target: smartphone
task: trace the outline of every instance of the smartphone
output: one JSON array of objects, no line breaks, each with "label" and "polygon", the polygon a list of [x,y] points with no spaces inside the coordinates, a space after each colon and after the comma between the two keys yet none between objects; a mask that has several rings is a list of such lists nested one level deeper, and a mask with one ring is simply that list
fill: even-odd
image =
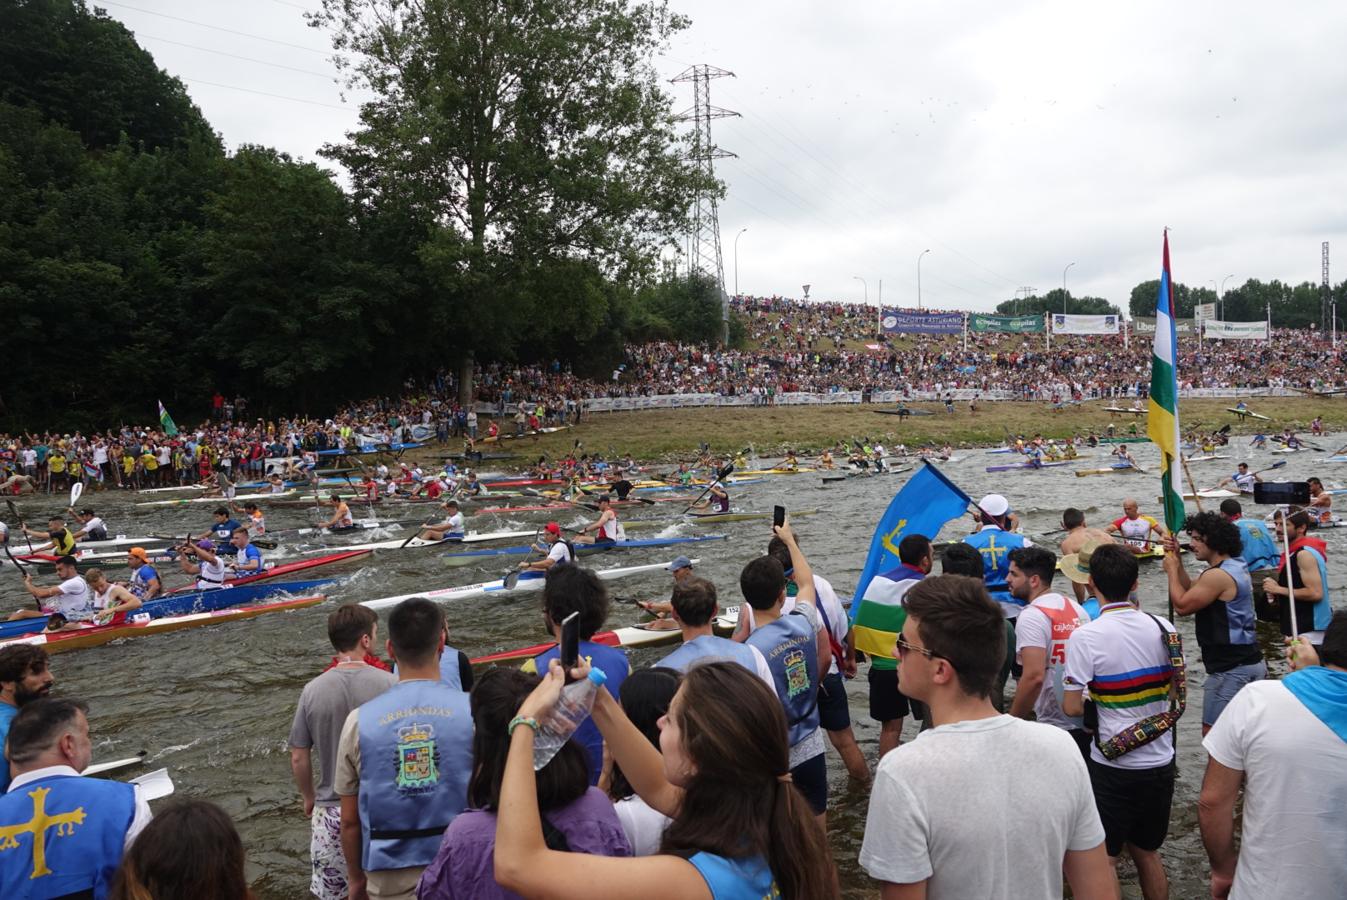
[{"label": "smartphone", "polygon": [[563,620],[560,648],[560,659],[566,674],[566,681],[571,681],[571,669],[578,665],[579,649],[579,611],[572,613]]},{"label": "smartphone", "polygon": [[1308,505],[1311,499],[1308,482],[1279,482],[1265,483],[1259,482],[1254,484],[1254,503],[1262,505]]},{"label": "smartphone", "polygon": [[785,525],[786,509],[784,506],[776,505],[773,510],[773,523],[774,527],[779,527]]}]

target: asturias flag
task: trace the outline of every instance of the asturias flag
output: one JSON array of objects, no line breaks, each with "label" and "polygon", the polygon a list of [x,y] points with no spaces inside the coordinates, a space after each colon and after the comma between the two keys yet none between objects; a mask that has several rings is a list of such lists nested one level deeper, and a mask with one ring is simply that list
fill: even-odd
[{"label": "asturias flag", "polygon": [[893,499],[879,522],[871,543],[869,554],[855,591],[852,609],[856,646],[881,656],[892,656],[894,642],[902,623],[902,606],[891,597],[892,592],[874,592],[875,596],[867,596],[867,590],[874,578],[899,566],[898,547],[903,538],[911,534],[919,534],[933,540],[947,522],[964,514],[972,502],[970,498],[927,461],[908,481]]},{"label": "asturias flag", "polygon": [[1157,301],[1148,411],[1147,434],[1160,452],[1162,492],[1165,524],[1171,532],[1181,530],[1186,515],[1182,495],[1179,458],[1180,448],[1180,426],[1178,412],[1178,390],[1176,360],[1176,330],[1167,231],[1164,236],[1162,270]]},{"label": "asturias flag", "polygon": [[161,425],[168,436],[174,436],[178,434],[178,430],[174,422],[165,407],[162,401],[158,401],[158,408]]}]

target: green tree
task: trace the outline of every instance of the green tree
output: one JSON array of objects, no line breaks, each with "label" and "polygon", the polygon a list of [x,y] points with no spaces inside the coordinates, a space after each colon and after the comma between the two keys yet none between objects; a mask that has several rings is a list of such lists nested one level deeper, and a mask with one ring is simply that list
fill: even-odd
[{"label": "green tree", "polygon": [[[1216,292],[1212,289],[1203,287],[1195,288],[1182,283],[1173,283],[1173,292],[1176,318],[1187,319],[1193,318],[1196,305],[1216,302]],[[1129,311],[1132,316],[1155,317],[1160,282],[1157,278],[1137,284],[1130,293]]]},{"label": "green tree", "polygon": [[[420,252],[439,303],[427,317],[435,335],[460,360],[464,395],[471,390],[471,364],[475,354],[507,358],[534,338],[593,314],[601,295],[588,278],[538,291],[540,275],[575,275],[570,264],[578,259],[617,283],[637,283],[649,274],[661,248],[677,237],[696,191],[714,189],[686,159],[671,116],[670,99],[661,89],[649,59],[687,22],[660,2],[607,0],[326,0],[311,24],[328,29],[354,85],[377,95],[361,109],[361,127],[344,143],[323,150],[350,171],[358,204],[378,208],[391,203],[435,224]],[[579,311],[551,298],[584,287]]]},{"label": "green tree", "polygon": [[1021,315],[1065,312],[1074,315],[1095,315],[1120,314],[1118,306],[1103,298],[1088,296],[1074,296],[1068,292],[1065,296],[1066,302],[1064,310],[1062,289],[1054,289],[1041,296],[1037,295],[1003,301],[993,311],[1000,315]]}]

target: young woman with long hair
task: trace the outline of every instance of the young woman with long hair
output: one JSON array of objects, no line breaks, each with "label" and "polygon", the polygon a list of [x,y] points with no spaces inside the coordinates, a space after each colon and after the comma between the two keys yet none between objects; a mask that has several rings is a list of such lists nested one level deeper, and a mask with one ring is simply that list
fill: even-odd
[{"label": "young woman with long hair", "polygon": [[158,812],[125,853],[108,900],[252,900],[244,869],[245,853],[240,837],[230,817],[219,807],[206,801],[187,800],[177,802]]}]

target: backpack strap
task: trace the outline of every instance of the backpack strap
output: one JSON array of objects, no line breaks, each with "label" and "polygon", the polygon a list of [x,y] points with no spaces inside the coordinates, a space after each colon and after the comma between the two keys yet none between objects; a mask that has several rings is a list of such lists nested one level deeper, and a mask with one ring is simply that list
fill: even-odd
[{"label": "backpack strap", "polygon": [[1186,708],[1186,667],[1183,655],[1181,639],[1177,632],[1166,629],[1156,616],[1146,613],[1155,622],[1161,634],[1162,642],[1172,668],[1169,710],[1145,718],[1120,732],[1108,741],[1100,744],[1097,731],[1095,737],[1095,744],[1106,759],[1112,760],[1153,741],[1174,729]]}]

